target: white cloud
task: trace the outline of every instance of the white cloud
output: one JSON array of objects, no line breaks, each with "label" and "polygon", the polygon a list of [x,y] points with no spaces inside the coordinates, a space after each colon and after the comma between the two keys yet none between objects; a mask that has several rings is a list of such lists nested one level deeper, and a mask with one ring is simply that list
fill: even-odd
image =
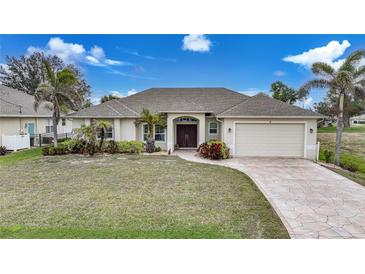
[{"label": "white cloud", "polygon": [[343,63],[343,59],[338,60],[338,58],[342,56],[348,47],[352,46],[351,45],[348,40],[344,40],[341,44],[339,41],[333,41],[329,42],[326,46],[315,48],[297,55],[292,56],[288,56],[283,59],[284,61],[302,65],[309,68],[313,63],[318,62],[324,62],[332,65],[337,68]]},{"label": "white cloud", "polygon": [[254,96],[258,94],[259,93],[264,93],[266,92],[257,88],[248,88],[248,89],[241,91],[238,92],[248,96]]},{"label": "white cloud", "polygon": [[197,52],[209,52],[211,47],[212,43],[206,36],[199,34],[192,34],[185,36],[183,39],[183,44],[182,49],[185,50]]},{"label": "white cloud", "polygon": [[274,75],[278,77],[282,77],[286,75],[286,72],[281,70],[276,70],[274,73]]},{"label": "white cloud", "polygon": [[100,47],[99,46],[95,46],[91,48],[90,53],[91,55],[97,59],[105,59],[105,54],[104,50]]},{"label": "white cloud", "polygon": [[105,62],[106,64],[111,65],[122,65],[124,63],[124,65],[130,64],[126,62],[123,62],[109,59],[106,59]]},{"label": "white cloud", "polygon": [[83,45],[74,43],[69,43],[58,37],[52,37],[48,42],[45,48],[41,48],[32,46],[28,47],[26,54],[29,55],[37,51],[43,52],[52,55],[56,55],[62,59],[65,63],[70,64],[81,62],[96,66],[115,66],[117,65],[122,66],[131,65],[130,63],[126,62],[108,59],[106,57],[105,51],[100,47],[96,45],[92,47],[88,52]]},{"label": "white cloud", "polygon": [[135,89],[132,89],[127,92],[127,96],[129,96],[137,93],[140,92]]},{"label": "white cloud", "polygon": [[120,98],[125,97],[125,95],[118,91],[111,91],[110,94],[116,97]]},{"label": "white cloud", "polygon": [[62,59],[66,63],[74,63],[79,61],[82,59],[85,52],[86,51],[83,45],[71,43],[65,43],[62,39],[58,37],[55,37],[50,39],[47,45],[46,53],[49,54],[56,55]]}]

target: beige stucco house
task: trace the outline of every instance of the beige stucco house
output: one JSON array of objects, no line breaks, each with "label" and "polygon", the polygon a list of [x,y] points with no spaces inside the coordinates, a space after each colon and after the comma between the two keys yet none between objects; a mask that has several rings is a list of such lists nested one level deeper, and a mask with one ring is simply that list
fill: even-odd
[{"label": "beige stucco house", "polygon": [[[50,109],[46,107],[46,104],[42,104],[36,112],[34,109],[34,97],[21,91],[0,85],[0,145],[2,145],[2,135],[7,135],[30,134],[32,140],[31,143],[36,145],[38,142],[38,138],[39,134],[51,134],[52,130],[52,113]],[[67,133],[71,133],[72,129],[71,121],[64,116],[59,123],[58,128],[58,134]]]},{"label": "beige stucco house", "polygon": [[116,140],[146,140],[147,125],[136,125],[135,122],[144,108],[148,109],[153,113],[167,113],[167,128],[155,126],[154,136],[156,144],[163,149],[172,151],[176,149],[196,148],[200,144],[208,140],[215,139],[222,140],[229,146],[232,155],[237,156],[299,157],[315,160],[317,148],[317,119],[322,118],[320,114],[276,100],[264,94],[260,94],[250,97],[225,88],[152,88],[130,96],[109,101],[98,105],[83,109],[67,116],[72,120],[72,128],[77,128],[84,124],[90,124],[93,119],[109,120],[113,126],[109,131],[109,138]]}]

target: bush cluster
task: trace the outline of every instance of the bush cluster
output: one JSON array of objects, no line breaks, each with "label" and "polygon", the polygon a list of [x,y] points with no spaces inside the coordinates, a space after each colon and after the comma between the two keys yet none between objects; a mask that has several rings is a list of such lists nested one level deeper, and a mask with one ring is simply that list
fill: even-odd
[{"label": "bush cluster", "polygon": [[7,150],[5,146],[0,146],[0,156],[7,154]]},{"label": "bush cluster", "polygon": [[42,147],[42,151],[43,155],[60,155],[73,153],[76,154],[87,154],[92,155],[96,152],[101,152],[113,154],[118,153],[123,153],[138,154],[144,151],[144,143],[140,141],[121,141],[117,142],[112,140],[104,142],[101,149],[99,147],[99,143],[91,144],[79,139],[69,139],[59,144],[56,149],[53,145],[49,145]]},{"label": "bush cluster", "polygon": [[340,162],[340,166],[344,169],[349,170],[351,172],[356,172],[360,169],[359,168],[358,164],[353,161],[349,159],[341,159]]},{"label": "bush cluster", "polygon": [[229,157],[229,149],[224,142],[217,140],[210,140],[212,141],[205,142],[200,145],[197,150],[200,156],[204,158],[208,158],[213,160],[226,159]]},{"label": "bush cluster", "polygon": [[[340,167],[349,171],[354,172],[358,171],[359,169],[359,164],[353,156],[345,155],[347,154],[342,154],[340,158]],[[327,148],[327,149],[322,150],[321,148],[320,155],[320,160],[324,161],[327,163],[334,163],[334,155],[333,151]]]}]

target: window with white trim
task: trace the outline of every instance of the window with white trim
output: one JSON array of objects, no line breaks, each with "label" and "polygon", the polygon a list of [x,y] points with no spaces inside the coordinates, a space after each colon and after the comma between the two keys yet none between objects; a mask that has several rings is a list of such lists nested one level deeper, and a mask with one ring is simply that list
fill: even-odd
[{"label": "window with white trim", "polygon": [[148,131],[148,125],[147,124],[143,124],[143,141],[147,141]]},{"label": "window with white trim", "polygon": [[62,120],[62,126],[66,126],[66,118],[62,118],[61,122]]},{"label": "window with white trim", "polygon": [[[105,131],[105,139],[113,139],[113,129],[111,126],[109,129],[108,127]],[[96,131],[98,140],[99,139],[101,138],[101,128],[97,128]]]},{"label": "window with white trim", "polygon": [[209,125],[209,134],[214,135],[218,134],[218,124],[215,122],[210,122]]},{"label": "window with white trim", "polygon": [[159,141],[164,142],[165,140],[165,136],[166,132],[164,127],[163,129],[163,127],[159,125],[155,125],[154,137],[155,141]]}]

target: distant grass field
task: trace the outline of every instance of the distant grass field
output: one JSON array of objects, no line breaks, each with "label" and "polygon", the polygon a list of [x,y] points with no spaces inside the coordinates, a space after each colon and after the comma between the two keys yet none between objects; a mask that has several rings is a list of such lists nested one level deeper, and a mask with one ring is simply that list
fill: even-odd
[{"label": "distant grass field", "polygon": [[[344,128],[344,132],[347,133],[365,133],[365,126],[358,126],[356,127]],[[318,128],[317,131],[319,133],[334,133],[336,132],[336,128],[335,126],[333,127],[326,127]]]},{"label": "distant grass field", "polygon": [[[358,172],[353,173],[345,172],[335,169],[332,170],[344,176],[365,186],[365,126],[358,126],[358,127],[345,128],[342,136],[341,157],[341,161],[352,162],[356,164],[359,168]],[[318,139],[321,143],[320,158],[321,162],[325,160],[324,153],[325,148],[334,152],[336,127],[329,127],[327,128],[322,128],[318,129]]]}]

